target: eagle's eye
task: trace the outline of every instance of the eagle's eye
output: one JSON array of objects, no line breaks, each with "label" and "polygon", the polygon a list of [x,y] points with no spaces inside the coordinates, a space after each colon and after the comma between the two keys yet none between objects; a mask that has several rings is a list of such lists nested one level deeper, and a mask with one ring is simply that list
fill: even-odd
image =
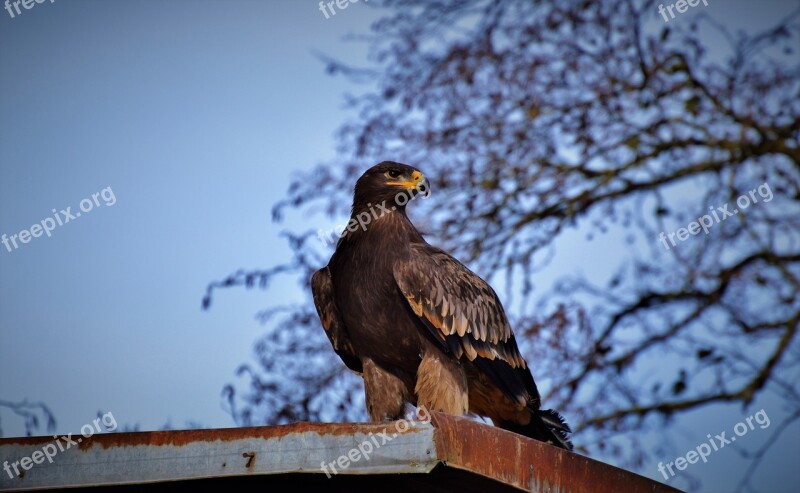
[{"label": "eagle's eye", "polygon": [[398,178],[401,174],[402,173],[398,170],[394,169],[387,171],[387,175],[392,178]]}]

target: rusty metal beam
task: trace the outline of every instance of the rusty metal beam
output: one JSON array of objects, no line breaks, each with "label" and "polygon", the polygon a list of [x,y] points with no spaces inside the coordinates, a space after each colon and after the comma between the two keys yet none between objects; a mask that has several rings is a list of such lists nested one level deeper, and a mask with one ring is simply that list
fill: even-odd
[{"label": "rusty metal beam", "polygon": [[492,478],[521,490],[539,493],[609,493],[632,492],[673,493],[679,490],[622,469],[513,433],[466,419],[434,412],[433,420],[436,430],[434,437],[437,447],[437,457],[451,467]]},{"label": "rusty metal beam", "polygon": [[[37,437],[0,439],[0,489],[35,489],[143,484],[158,485],[165,482],[186,480],[229,481],[246,477],[278,478],[306,484],[323,482],[332,492],[342,485],[349,485],[344,491],[368,481],[390,481],[393,491],[408,491],[404,484],[431,485],[430,491],[472,491],[475,484],[493,484],[496,491],[523,491],[555,493],[646,491],[656,493],[670,493],[678,490],[618,468],[468,419],[434,413],[430,424],[419,422],[405,430],[396,428],[396,423],[374,424],[344,424],[298,423],[292,425],[225,429],[99,434],[82,440],[74,446],[25,470],[17,466],[21,474],[10,477],[2,467],[4,461],[15,462],[32,455],[55,440],[51,437]],[[341,457],[356,456],[353,450],[366,450],[366,443],[372,443],[369,461],[362,456],[343,467],[335,462]],[[321,467],[322,462],[328,464],[333,480],[327,480]]]}]

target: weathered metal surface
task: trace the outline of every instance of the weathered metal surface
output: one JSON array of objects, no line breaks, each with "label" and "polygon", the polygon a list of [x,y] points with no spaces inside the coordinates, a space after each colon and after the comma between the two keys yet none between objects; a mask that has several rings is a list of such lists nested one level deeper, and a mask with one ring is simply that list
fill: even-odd
[{"label": "weathered metal surface", "polygon": [[[323,462],[328,465],[329,474],[359,474],[422,473],[430,471],[438,462],[434,457],[433,428],[430,424],[419,423],[403,432],[396,430],[394,424],[330,424],[298,423],[294,425],[229,429],[147,432],[95,435],[53,456],[52,464],[46,459],[25,471],[18,465],[21,475],[13,478],[0,468],[0,489],[27,489],[141,483],[217,477],[297,472],[325,474],[321,468]],[[51,436],[0,440],[0,461],[13,462],[32,455],[54,440]],[[357,456],[352,450],[359,451],[358,460],[341,460],[341,464],[350,463],[344,468],[335,462],[342,456]],[[370,452],[367,461],[359,450],[359,445],[364,452]],[[83,437],[72,435],[74,442]]]},{"label": "weathered metal surface", "polygon": [[437,457],[451,467],[490,477],[521,490],[539,493],[621,493],[627,492],[674,493],[679,490],[622,469],[506,431],[470,420],[434,412],[432,421],[436,429]]},{"label": "weathered metal surface", "polygon": [[[259,486],[271,476],[313,488],[334,491],[372,491],[378,486],[387,491],[527,491],[539,493],[600,493],[637,492],[672,493],[678,490],[621,469],[471,420],[433,412],[431,424],[416,422],[407,428],[396,423],[376,424],[342,424],[298,423],[293,425],[226,429],[124,433],[95,435],[56,455],[12,478],[2,468],[4,461],[14,462],[33,455],[55,440],[51,437],[0,439],[0,489],[29,489],[147,484],[154,486],[169,486],[168,481],[202,479],[218,487],[227,483],[245,486],[243,480],[260,478]],[[322,468],[323,461],[333,479],[329,480]]]}]

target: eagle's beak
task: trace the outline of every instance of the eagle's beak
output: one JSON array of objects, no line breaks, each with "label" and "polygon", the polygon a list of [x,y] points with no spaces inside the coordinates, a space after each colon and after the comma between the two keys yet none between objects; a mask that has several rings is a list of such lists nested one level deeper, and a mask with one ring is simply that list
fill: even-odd
[{"label": "eagle's beak", "polygon": [[401,186],[409,190],[416,189],[420,193],[426,196],[430,195],[430,189],[429,182],[421,172],[417,170],[414,170],[411,176],[411,180],[405,181],[387,182],[388,185],[394,185]]},{"label": "eagle's beak", "polygon": [[421,179],[417,183],[416,187],[415,187],[417,191],[425,197],[429,196],[431,192],[429,182],[420,172]]}]

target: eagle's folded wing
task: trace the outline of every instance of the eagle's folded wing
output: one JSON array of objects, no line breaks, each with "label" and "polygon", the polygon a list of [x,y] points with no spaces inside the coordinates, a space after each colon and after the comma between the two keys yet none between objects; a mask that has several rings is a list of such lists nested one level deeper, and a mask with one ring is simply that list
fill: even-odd
[{"label": "eagle's folded wing", "polygon": [[534,399],[537,407],[539,396],[532,378],[520,353],[503,308],[495,292],[485,281],[447,253],[427,243],[411,244],[411,257],[395,264],[393,274],[398,286],[413,310],[443,349],[459,358],[465,357],[476,364],[504,393],[524,406]]},{"label": "eagle's folded wing", "polygon": [[361,360],[357,357],[346,327],[343,322],[342,318],[333,296],[333,286],[328,266],[315,272],[311,279],[311,284],[314,302],[316,308],[326,334],[336,352],[349,369],[359,373],[363,372]]}]

